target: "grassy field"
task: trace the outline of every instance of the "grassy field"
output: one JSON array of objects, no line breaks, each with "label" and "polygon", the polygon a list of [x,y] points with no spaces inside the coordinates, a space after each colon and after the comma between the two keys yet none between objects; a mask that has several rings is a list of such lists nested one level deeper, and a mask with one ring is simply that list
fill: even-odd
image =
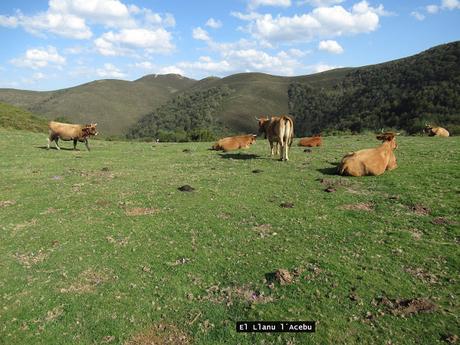
[{"label": "grassy field", "polygon": [[[397,153],[399,168],[380,177],[346,178],[334,175],[335,165],[347,151],[375,146],[379,143],[371,136],[326,137],[324,146],[307,153],[297,146],[292,148],[289,162],[279,162],[269,157],[267,141],[259,140],[248,152],[226,154],[207,150],[210,144],[203,143],[165,144],[90,141],[91,153],[79,144],[80,151],[71,151],[72,143],[62,143],[63,150],[45,150],[46,135],[0,129],[0,344],[259,344],[443,344],[456,341],[459,335],[459,254],[460,138],[400,137]],[[312,334],[244,334],[235,332],[235,322],[242,320],[317,320],[317,332]],[[278,269],[287,269],[291,276],[284,285],[272,277]],[[177,189],[189,184],[195,191],[185,193]]]}]

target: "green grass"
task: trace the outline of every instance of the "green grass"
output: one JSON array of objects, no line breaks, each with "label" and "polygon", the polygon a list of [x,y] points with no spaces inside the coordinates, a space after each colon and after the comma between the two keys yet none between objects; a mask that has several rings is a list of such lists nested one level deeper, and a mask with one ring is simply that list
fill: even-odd
[{"label": "green grass", "polygon": [[47,121],[43,119],[33,115],[27,111],[8,104],[2,103],[0,101],[0,128],[17,129],[21,130],[25,130],[37,132],[47,132]]},{"label": "green grass", "polygon": [[[324,146],[306,154],[300,147],[292,147],[289,163],[269,158],[267,141],[259,140],[248,152],[225,154],[207,150],[209,143],[161,144],[125,142],[91,141],[91,153],[80,144],[81,151],[61,150],[44,150],[46,135],[0,129],[2,156],[0,166],[0,344],[123,344],[159,324],[173,325],[194,344],[388,344],[444,344],[444,337],[458,335],[459,203],[459,138],[398,137],[398,168],[379,177],[347,178],[331,175],[335,164],[347,151],[375,146],[379,143],[371,136],[325,137]],[[317,332],[313,334],[241,334],[235,332],[235,322],[241,320],[317,320]],[[390,299],[425,298],[436,304],[436,311],[405,316],[393,315],[387,306],[376,302],[382,296]],[[269,288],[265,276],[281,268],[300,272],[292,284]],[[176,190],[186,183],[196,190],[188,193]],[[280,208],[282,202],[293,202],[294,208]],[[261,294],[256,303],[248,297],[254,292]],[[328,185],[335,186],[335,193],[324,192]],[[62,147],[71,149],[71,143],[63,143]]]}]

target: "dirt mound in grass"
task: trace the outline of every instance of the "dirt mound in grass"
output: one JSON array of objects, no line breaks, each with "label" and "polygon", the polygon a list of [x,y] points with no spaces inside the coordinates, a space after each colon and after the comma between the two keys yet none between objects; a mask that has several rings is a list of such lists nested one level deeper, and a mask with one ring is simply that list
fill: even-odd
[{"label": "dirt mound in grass", "polygon": [[364,211],[373,211],[374,209],[374,205],[371,203],[359,203],[355,204],[348,204],[340,206],[340,208],[345,210]]},{"label": "dirt mound in grass", "polygon": [[125,214],[128,216],[136,216],[147,215],[157,213],[159,212],[159,209],[155,208],[146,208],[134,207],[136,208],[126,209],[125,210]]},{"label": "dirt mound in grass", "polygon": [[188,334],[182,331],[176,326],[172,324],[158,324],[160,325],[155,325],[133,336],[131,339],[124,343],[124,345],[185,345],[192,344],[192,340]]},{"label": "dirt mound in grass", "polygon": [[424,298],[406,299],[389,299],[385,297],[378,299],[377,304],[382,305],[390,312],[394,315],[406,317],[415,314],[422,312],[427,312],[427,313],[435,311],[437,307],[434,303],[429,300]]}]

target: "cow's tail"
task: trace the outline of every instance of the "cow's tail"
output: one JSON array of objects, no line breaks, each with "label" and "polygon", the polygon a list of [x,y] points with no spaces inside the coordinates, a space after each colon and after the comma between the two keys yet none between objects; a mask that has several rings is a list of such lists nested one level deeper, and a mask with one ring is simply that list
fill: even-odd
[{"label": "cow's tail", "polygon": [[291,146],[293,141],[294,134],[294,130],[293,121],[290,117],[286,116],[284,116],[281,121],[281,133],[284,140],[283,141],[289,146]]}]

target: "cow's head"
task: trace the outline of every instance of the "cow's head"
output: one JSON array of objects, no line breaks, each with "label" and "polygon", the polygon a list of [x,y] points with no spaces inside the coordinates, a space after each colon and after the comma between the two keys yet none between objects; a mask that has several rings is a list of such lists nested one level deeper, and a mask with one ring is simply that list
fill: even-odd
[{"label": "cow's head", "polygon": [[391,149],[393,149],[393,150],[397,148],[397,145],[395,136],[399,134],[399,133],[390,132],[386,132],[376,136],[377,139],[382,141],[383,142],[389,142],[390,144]]},{"label": "cow's head", "polygon": [[83,127],[83,132],[84,132],[86,136],[94,136],[98,135],[97,127],[97,123],[93,124],[88,124]]},{"label": "cow's head", "polygon": [[433,133],[433,126],[429,124],[425,124],[424,131],[424,133],[431,134]]},{"label": "cow's head", "polygon": [[258,131],[258,135],[260,135],[264,134],[264,135],[266,139],[266,134],[267,126],[269,125],[270,121],[271,120],[267,117],[262,116],[259,118],[255,117],[258,122],[258,127],[259,127]]},{"label": "cow's head", "polygon": [[250,138],[250,143],[251,145],[256,142],[257,134],[251,134],[249,138]]}]

